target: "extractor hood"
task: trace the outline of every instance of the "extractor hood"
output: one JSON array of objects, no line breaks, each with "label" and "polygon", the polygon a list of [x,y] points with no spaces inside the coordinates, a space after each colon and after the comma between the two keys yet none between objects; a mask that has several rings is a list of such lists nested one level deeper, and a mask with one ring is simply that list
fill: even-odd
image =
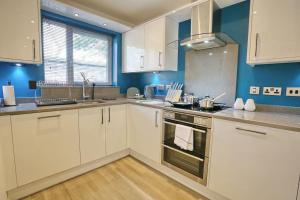
[{"label": "extractor hood", "polygon": [[180,45],[185,47],[186,50],[201,50],[220,47],[224,46],[229,43],[235,43],[229,36],[224,33],[220,33],[220,10],[217,4],[212,0],[208,0],[204,2],[197,5],[192,8],[191,25],[191,36],[181,41]]}]

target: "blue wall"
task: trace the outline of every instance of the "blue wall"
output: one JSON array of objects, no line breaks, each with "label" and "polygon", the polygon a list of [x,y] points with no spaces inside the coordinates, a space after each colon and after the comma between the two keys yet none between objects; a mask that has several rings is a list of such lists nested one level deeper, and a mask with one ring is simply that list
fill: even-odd
[{"label": "blue wall", "polygon": [[[110,35],[113,39],[113,85],[119,85],[121,88],[121,92],[126,92],[127,88],[135,85],[139,85],[139,79],[140,77],[136,74],[121,74],[122,68],[122,34],[113,31],[98,27],[66,17],[51,13],[46,11],[42,11],[42,16],[47,18],[65,23],[92,31],[103,33]],[[11,81],[15,87],[15,91],[16,97],[34,97],[34,91],[28,89],[28,80],[44,80],[44,68],[42,64],[40,65],[23,64],[21,67],[16,66],[16,63],[0,62],[0,86],[7,84],[7,81]],[[0,88],[0,98],[3,97],[2,90]]]},{"label": "blue wall", "polygon": [[[285,97],[285,87],[300,87],[300,63],[268,65],[259,65],[255,67],[252,67],[246,64],[248,28],[248,25],[250,2],[250,0],[225,8],[221,11],[221,31],[226,33],[234,39],[239,45],[238,75],[237,82],[237,97],[241,97],[245,100],[248,98],[254,98],[257,103],[265,104],[292,106],[300,107],[300,101],[299,97]],[[183,50],[180,48],[179,55],[179,72],[162,72],[158,74],[147,73],[141,74],[141,88],[146,84],[153,83],[169,83],[173,81],[183,82],[184,78],[185,59]],[[266,86],[283,87],[283,92],[282,96],[265,96],[261,94],[259,95],[249,95],[249,86],[258,86],[262,87]],[[179,35],[180,39],[184,39],[184,35],[190,35],[190,21],[185,21],[180,24]]]}]

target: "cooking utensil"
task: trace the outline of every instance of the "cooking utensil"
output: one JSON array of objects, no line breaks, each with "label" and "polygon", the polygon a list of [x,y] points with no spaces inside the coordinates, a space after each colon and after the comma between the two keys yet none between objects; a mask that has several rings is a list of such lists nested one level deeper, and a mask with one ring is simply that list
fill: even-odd
[{"label": "cooking utensil", "polygon": [[212,109],[214,106],[216,100],[221,98],[222,97],[226,95],[225,91],[224,93],[221,93],[223,94],[217,96],[216,98],[212,98],[209,96],[207,96],[199,101],[199,104],[201,108],[206,109]]}]

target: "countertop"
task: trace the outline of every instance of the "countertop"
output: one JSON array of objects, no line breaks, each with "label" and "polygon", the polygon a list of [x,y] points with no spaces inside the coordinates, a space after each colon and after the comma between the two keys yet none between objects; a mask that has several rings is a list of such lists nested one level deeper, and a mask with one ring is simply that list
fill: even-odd
[{"label": "countertop", "polygon": [[68,105],[51,106],[47,106],[37,107],[35,103],[28,103],[20,104],[17,106],[8,107],[4,107],[0,108],[0,116],[9,115],[14,115],[35,113],[56,111],[63,110],[67,110],[84,108],[99,107],[114,105],[127,104],[127,103],[132,104],[139,105],[161,109],[169,111],[174,111],[216,118],[258,125],[300,132],[300,114],[292,113],[275,112],[267,111],[261,111],[251,112],[235,110],[230,108],[225,110],[214,113],[210,113],[187,110],[178,108],[170,107],[170,104],[162,102],[154,104],[142,103],[136,100],[132,99],[121,98],[114,100],[105,100],[101,103],[93,102],[87,102]]},{"label": "countertop", "polygon": [[300,132],[300,115],[295,113],[287,113],[272,111],[274,112],[268,111],[258,111],[252,112],[237,110],[230,108],[213,114],[213,117],[216,118],[234,121],[241,122],[263,126],[267,126],[269,127],[276,128],[293,131]]}]

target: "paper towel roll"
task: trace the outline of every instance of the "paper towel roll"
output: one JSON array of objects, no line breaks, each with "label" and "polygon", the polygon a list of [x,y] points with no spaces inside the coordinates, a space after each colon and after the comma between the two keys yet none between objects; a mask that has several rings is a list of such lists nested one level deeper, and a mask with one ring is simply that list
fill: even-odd
[{"label": "paper towel roll", "polygon": [[14,86],[8,85],[10,86],[3,86],[3,92],[4,104],[7,106],[15,106],[16,104],[14,89]]}]

